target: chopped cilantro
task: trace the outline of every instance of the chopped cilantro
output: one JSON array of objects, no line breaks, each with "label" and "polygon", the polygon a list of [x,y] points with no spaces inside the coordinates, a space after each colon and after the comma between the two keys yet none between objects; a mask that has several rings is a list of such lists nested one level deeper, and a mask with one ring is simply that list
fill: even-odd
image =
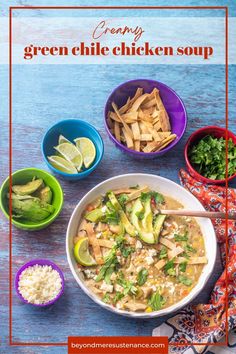
[{"label": "chopped cilantro", "polygon": [[174,268],[171,268],[167,270],[167,274],[171,276],[176,276],[176,272]]},{"label": "chopped cilantro", "polygon": [[162,295],[160,295],[159,291],[156,291],[156,292],[152,294],[149,300],[149,302],[148,302],[153,311],[157,311],[160,310],[165,303],[166,302]]},{"label": "chopped cilantro", "polygon": [[142,268],[139,272],[137,276],[137,282],[139,286],[140,286],[144,285],[147,280],[148,274],[148,272],[146,268]]},{"label": "chopped cilantro", "polygon": [[138,211],[134,214],[138,217],[139,220],[143,220],[144,216],[144,211]]},{"label": "chopped cilantro", "polygon": [[[207,135],[200,140],[197,144],[192,146],[188,154],[190,161],[195,169],[202,175],[208,178],[216,180],[217,179],[222,179],[226,178],[226,141],[223,137],[217,138]],[[233,175],[236,171],[236,147],[231,138],[228,141],[228,176]]]},{"label": "chopped cilantro", "polygon": [[179,275],[178,280],[183,284],[187,286],[191,286],[192,284],[192,280],[183,275]]},{"label": "chopped cilantro", "polygon": [[168,275],[169,273],[167,272],[171,269],[174,269],[174,259],[173,259],[169,261],[165,264],[164,269],[164,270]]},{"label": "chopped cilantro", "polygon": [[148,200],[149,199],[154,198],[154,199],[157,204],[159,203],[163,203],[164,202],[164,198],[160,193],[153,191],[149,191],[151,192],[144,192],[146,193],[142,192],[141,195],[141,197],[140,198],[142,202],[144,202]]},{"label": "chopped cilantro", "polygon": [[128,195],[126,194],[120,194],[118,198],[118,200],[120,204],[122,207],[123,209],[125,205],[125,204],[129,199]]},{"label": "chopped cilantro", "polygon": [[184,247],[185,251],[188,252],[192,252],[190,253],[196,252],[196,249],[191,246],[192,245],[186,244]]},{"label": "chopped cilantro", "polygon": [[188,241],[188,236],[187,232],[183,235],[174,234],[175,241]]},{"label": "chopped cilantro", "polygon": [[115,304],[124,297],[124,294],[120,292],[117,291],[114,298],[113,299],[113,303]]},{"label": "chopped cilantro", "polygon": [[138,290],[137,287],[135,287],[133,283],[128,280],[125,279],[124,276],[123,272],[120,271],[118,275],[117,282],[120,285],[124,288],[124,290],[123,294],[125,295],[129,294],[132,295],[136,295]]},{"label": "chopped cilantro", "polygon": [[102,301],[106,303],[110,303],[111,299],[110,300],[110,295],[107,293],[106,292],[102,299]]},{"label": "chopped cilantro", "polygon": [[162,259],[167,257],[167,249],[164,245],[161,249],[160,253],[159,254],[159,259]]},{"label": "chopped cilantro", "polygon": [[183,262],[179,264],[179,268],[181,272],[185,272],[186,270],[187,265],[187,261],[186,261],[184,262]]}]

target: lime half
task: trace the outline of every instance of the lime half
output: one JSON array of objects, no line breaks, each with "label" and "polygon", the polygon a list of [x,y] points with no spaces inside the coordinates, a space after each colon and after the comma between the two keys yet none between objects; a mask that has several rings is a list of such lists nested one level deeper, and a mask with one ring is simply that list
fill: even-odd
[{"label": "lime half", "polygon": [[52,166],[59,170],[60,171],[70,174],[74,174],[78,172],[77,170],[72,163],[59,156],[54,155],[49,157],[48,158],[48,159]]},{"label": "lime half", "polygon": [[66,143],[68,142],[64,143],[63,143],[55,147],[55,148],[66,160],[70,162],[76,167],[78,171],[80,171],[83,164],[83,159],[82,155],[78,149],[77,150],[76,146],[71,143]]},{"label": "lime half", "polygon": [[90,139],[85,137],[83,137],[74,139],[76,146],[81,153],[82,154],[85,168],[89,168],[95,159],[96,155],[96,149],[93,143]]},{"label": "lime half", "polygon": [[59,146],[60,144],[64,143],[68,142],[66,143],[71,143],[69,140],[62,135],[60,135],[58,141]]},{"label": "lime half", "polygon": [[96,262],[89,252],[88,239],[89,238],[86,237],[82,238],[75,244],[74,249],[74,254],[76,261],[80,264],[84,266],[92,266],[96,265]]}]

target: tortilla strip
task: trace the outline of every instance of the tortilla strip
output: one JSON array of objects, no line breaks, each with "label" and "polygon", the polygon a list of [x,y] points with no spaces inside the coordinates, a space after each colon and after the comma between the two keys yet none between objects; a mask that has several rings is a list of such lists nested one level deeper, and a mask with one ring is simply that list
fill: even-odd
[{"label": "tortilla strip", "polygon": [[168,251],[168,258],[171,259],[175,258],[176,257],[180,254],[184,252],[184,249],[182,247],[178,246],[177,247],[170,251]]},{"label": "tortilla strip", "polygon": [[130,97],[129,97],[126,103],[125,102],[125,106],[124,104],[119,110],[119,113],[122,114],[126,112],[128,110],[129,106],[131,100]]},{"label": "tortilla strip", "polygon": [[141,134],[140,137],[140,141],[152,141],[153,139],[152,134]]},{"label": "tortilla strip", "polygon": [[134,96],[130,101],[129,108],[133,105],[133,104],[143,93],[143,88],[137,88],[136,92]]},{"label": "tortilla strip", "polygon": [[152,123],[153,121],[153,119],[151,115],[143,114],[142,118],[140,118],[138,119],[145,122],[149,122]]},{"label": "tortilla strip", "polygon": [[120,136],[120,127],[119,123],[115,121],[114,127],[114,131],[115,137],[119,142],[121,141]]},{"label": "tortilla strip", "polygon": [[160,112],[159,116],[161,125],[163,131],[170,131],[171,129],[169,117],[167,113],[164,105],[162,101],[158,89],[154,94],[156,99],[156,103],[158,108]]},{"label": "tortilla strip", "polygon": [[126,142],[128,148],[133,148],[134,146],[133,140],[131,136],[127,133],[126,129],[123,127],[122,130],[123,133],[125,138]]},{"label": "tortilla strip", "polygon": [[155,97],[153,98],[149,97],[150,99],[149,101],[143,104],[142,103],[142,108],[145,109],[147,109],[152,107],[156,105],[156,101]]},{"label": "tortilla strip", "polygon": [[160,142],[152,141],[153,142],[148,142],[146,146],[143,149],[143,151],[148,153],[151,152],[156,151],[156,149],[160,146]]},{"label": "tortilla strip", "polygon": [[162,130],[163,131],[169,131],[171,130],[170,126],[168,118],[167,120],[167,115],[165,111],[163,110],[161,110],[159,114],[159,118]]},{"label": "tortilla strip", "polygon": [[138,112],[128,112],[126,113],[125,113],[121,115],[122,117],[125,121],[128,120],[133,121],[131,120],[136,121],[138,118]]},{"label": "tortilla strip", "polygon": [[[145,109],[144,108],[143,111],[144,115],[148,115],[152,116],[152,114],[155,108],[153,105],[152,107]],[[143,106],[141,107],[143,108]]]},{"label": "tortilla strip", "polygon": [[107,119],[107,124],[110,129],[112,129],[114,124],[110,117],[110,113],[109,111],[109,115]]},{"label": "tortilla strip", "polygon": [[157,123],[154,124],[154,127],[156,131],[159,131],[161,128],[160,122],[158,120]]},{"label": "tortilla strip", "polygon": [[176,139],[176,134],[171,134],[170,136],[165,139],[161,141],[161,146],[160,146],[154,151],[159,151],[165,147],[171,143],[169,142],[171,142]]},{"label": "tortilla strip", "polygon": [[134,102],[129,111],[131,112],[135,112],[138,111],[139,108],[142,103],[146,100],[149,95],[150,94],[144,94],[142,95]]},{"label": "tortilla strip", "polygon": [[137,190],[133,191],[133,193],[131,193],[128,197],[130,198],[125,202],[127,203],[131,201],[140,197],[141,196],[141,192],[142,193],[149,191],[149,187],[147,186],[145,186]]},{"label": "tortilla strip", "polygon": [[98,239],[98,242],[101,247],[110,248],[112,248],[114,244],[114,242],[109,240],[102,239]]},{"label": "tortilla strip", "polygon": [[132,124],[131,123],[131,127],[133,134],[134,140],[140,140],[141,137],[140,134],[139,124],[136,122]]},{"label": "tortilla strip", "polygon": [[174,260],[174,264],[175,263],[177,264],[182,263],[187,261],[188,264],[204,264],[208,263],[208,261],[206,257],[204,256],[200,257],[192,257],[189,259],[184,258],[186,257],[179,257]]},{"label": "tortilla strip", "polygon": [[155,108],[152,114],[153,119],[154,118],[158,117],[159,113],[159,111]]},{"label": "tortilla strip", "polygon": [[140,122],[139,125],[140,129],[142,134],[148,134],[149,133],[148,129],[146,125],[146,123],[142,122]]},{"label": "tortilla strip", "polygon": [[166,262],[164,259],[162,259],[158,261],[155,265],[155,267],[159,270],[163,268],[165,266]]},{"label": "tortilla strip", "polygon": [[140,147],[141,143],[140,145],[140,140],[135,140],[134,143],[134,147],[135,151],[140,151]]},{"label": "tortilla strip", "polygon": [[83,219],[79,226],[78,231],[78,233],[83,230],[86,230],[87,222],[87,220],[85,219]]},{"label": "tortilla strip", "polygon": [[148,129],[150,133],[155,141],[160,141],[161,140],[160,137],[159,133],[152,127],[148,127]]},{"label": "tortilla strip", "polygon": [[119,112],[117,108],[117,107],[113,101],[112,106],[115,112],[119,118],[124,127],[127,134],[129,138],[130,139],[132,140],[133,139],[133,135],[132,131],[129,127],[126,122],[125,123]]},{"label": "tortilla strip", "polygon": [[102,255],[100,246],[97,238],[96,237],[92,224],[87,222],[85,230],[86,230],[89,241],[89,242],[92,246],[92,247],[94,254],[95,259],[98,265],[99,264],[103,264],[104,262]]},{"label": "tortilla strip", "polygon": [[161,237],[159,241],[159,243],[160,243],[168,248],[172,250],[175,250],[176,249],[176,245],[172,242],[169,240],[165,238]]},{"label": "tortilla strip", "polygon": [[[128,124],[135,122],[137,119],[135,117],[135,113],[137,112],[133,112],[132,116],[129,114],[128,113],[126,114],[121,115],[122,119]],[[115,112],[110,112],[109,114],[109,118],[116,122],[121,123],[121,120],[120,119]],[[133,118],[131,117],[133,116]]]},{"label": "tortilla strip", "polygon": [[133,189],[125,188],[121,189],[118,189],[113,191],[113,192],[115,195],[124,194],[128,194],[133,192]]}]

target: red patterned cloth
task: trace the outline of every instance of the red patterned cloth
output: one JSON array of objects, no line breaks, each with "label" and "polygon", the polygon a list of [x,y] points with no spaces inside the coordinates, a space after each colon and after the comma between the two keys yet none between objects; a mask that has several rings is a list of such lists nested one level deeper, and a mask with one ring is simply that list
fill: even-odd
[{"label": "red patterned cloth", "polygon": [[[226,318],[226,273],[225,269],[223,273],[216,283],[212,293],[208,304],[202,304],[189,306],[180,311],[177,315],[171,318],[164,324],[154,330],[153,335],[169,335],[169,343],[207,343],[212,343],[217,342],[225,336]],[[221,186],[209,185],[198,182],[185,171],[180,169],[179,177],[182,185],[200,200],[207,211],[218,211],[225,212],[226,208],[226,188]],[[230,220],[228,223],[228,254],[229,258],[227,271],[228,283],[228,330],[236,329],[236,222]],[[218,242],[221,248],[222,261],[225,266],[226,259],[226,250],[225,246],[226,232],[226,227],[225,220],[219,219],[215,219],[213,223],[216,233]],[[170,346],[170,353],[180,353],[184,352],[189,353],[201,353],[207,350],[207,346],[197,345],[191,347],[186,345],[182,347],[178,346]],[[228,211],[232,212],[236,210],[236,191],[230,187],[228,190]]]}]

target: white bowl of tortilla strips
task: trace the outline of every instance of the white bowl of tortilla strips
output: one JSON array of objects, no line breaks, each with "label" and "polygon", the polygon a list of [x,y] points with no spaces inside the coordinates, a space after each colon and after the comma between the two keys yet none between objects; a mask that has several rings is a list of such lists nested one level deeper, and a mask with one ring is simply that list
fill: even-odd
[{"label": "white bowl of tortilla strips", "polygon": [[127,174],[111,178],[99,184],[86,194],[77,205],[70,219],[67,231],[66,244],[67,256],[70,268],[76,281],[85,293],[98,304],[104,308],[121,315],[137,318],[149,318],[167,315],[178,310],[189,303],[202,291],[214,268],[217,247],[214,229],[210,220],[206,218],[197,218],[161,215],[157,210],[164,209],[176,209],[183,208],[191,210],[205,210],[200,202],[189,192],[177,184],[165,178],[149,174]]}]

